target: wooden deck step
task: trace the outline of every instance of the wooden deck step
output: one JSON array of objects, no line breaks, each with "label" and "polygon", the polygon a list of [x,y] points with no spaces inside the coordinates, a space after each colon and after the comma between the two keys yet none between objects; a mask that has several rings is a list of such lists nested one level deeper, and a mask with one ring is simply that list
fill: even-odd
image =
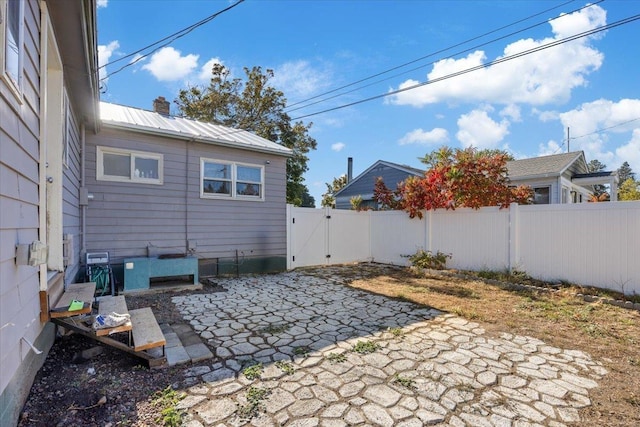
[{"label": "wooden deck step", "polygon": [[133,347],[136,352],[166,345],[166,341],[164,336],[150,307],[143,308],[129,311],[131,317],[133,341]]},{"label": "wooden deck step", "polygon": [[[124,295],[120,295],[118,296],[106,296],[101,298],[99,302],[98,313],[102,315],[106,316],[113,312],[120,314],[129,314]],[[130,331],[132,330],[132,322],[130,321],[124,324],[114,328],[109,328],[96,330],[96,335],[99,336],[109,335],[114,333]]]},{"label": "wooden deck step", "polygon": [[[88,283],[83,283],[69,284],[55,305],[50,311],[50,318],[60,318],[80,315],[83,314],[91,313],[96,285],[93,281]],[[69,306],[73,300],[84,301],[84,306],[81,310],[68,311]]]}]

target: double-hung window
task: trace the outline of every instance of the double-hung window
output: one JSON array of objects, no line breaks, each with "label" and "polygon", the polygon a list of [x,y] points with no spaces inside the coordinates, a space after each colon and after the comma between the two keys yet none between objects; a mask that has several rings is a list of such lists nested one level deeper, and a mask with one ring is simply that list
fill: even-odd
[{"label": "double-hung window", "polygon": [[20,98],[22,91],[24,44],[24,2],[21,0],[0,0],[0,32],[2,32],[2,45],[0,45],[0,74],[8,83],[11,88]]},{"label": "double-hung window", "polygon": [[264,169],[262,166],[209,159],[201,159],[201,197],[206,198],[225,198],[251,200],[264,200]]},{"label": "double-hung window", "polygon": [[97,149],[97,180],[111,181],[132,182],[150,184],[163,184],[163,155],[161,154],[105,147],[98,146]]}]

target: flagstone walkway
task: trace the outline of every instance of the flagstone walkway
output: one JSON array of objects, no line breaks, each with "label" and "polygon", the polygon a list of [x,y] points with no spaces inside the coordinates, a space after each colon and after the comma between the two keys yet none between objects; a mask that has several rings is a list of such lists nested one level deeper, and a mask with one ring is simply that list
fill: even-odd
[{"label": "flagstone walkway", "polygon": [[215,348],[215,358],[186,370],[181,388],[187,395],[178,406],[186,412],[186,425],[191,427],[237,425],[274,426],[343,426],[352,425],[407,426],[440,425],[463,426],[560,426],[580,421],[578,409],[590,405],[589,393],[607,371],[583,352],[552,347],[537,339],[509,334],[491,337],[477,324],[456,316],[410,303],[363,292],[343,285],[340,276],[317,277],[299,272],[218,281],[228,292],[175,297],[171,299],[201,338]]}]

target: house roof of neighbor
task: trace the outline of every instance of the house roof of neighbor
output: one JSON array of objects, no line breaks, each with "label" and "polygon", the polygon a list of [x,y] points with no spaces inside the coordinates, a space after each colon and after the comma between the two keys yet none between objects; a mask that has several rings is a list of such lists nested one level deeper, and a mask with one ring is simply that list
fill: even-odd
[{"label": "house roof of neighbor", "polygon": [[578,159],[582,157],[584,162],[584,153],[581,151],[573,152],[516,160],[507,162],[508,175],[511,180],[516,179],[537,176],[559,176]]},{"label": "house roof of neighbor", "polygon": [[199,142],[285,156],[292,156],[292,150],[247,131],[184,118],[165,115],[156,112],[104,102],[100,102],[100,118],[103,126],[122,129],[172,138],[187,140],[193,140]]}]

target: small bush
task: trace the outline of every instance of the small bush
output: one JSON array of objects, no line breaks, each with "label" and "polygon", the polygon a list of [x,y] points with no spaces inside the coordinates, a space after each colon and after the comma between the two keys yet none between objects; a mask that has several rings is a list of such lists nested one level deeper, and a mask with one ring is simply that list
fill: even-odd
[{"label": "small bush", "polygon": [[446,254],[439,251],[434,254],[430,251],[425,251],[421,249],[415,254],[408,256],[409,260],[414,267],[441,270],[446,268],[447,259],[451,259],[451,254]]}]

